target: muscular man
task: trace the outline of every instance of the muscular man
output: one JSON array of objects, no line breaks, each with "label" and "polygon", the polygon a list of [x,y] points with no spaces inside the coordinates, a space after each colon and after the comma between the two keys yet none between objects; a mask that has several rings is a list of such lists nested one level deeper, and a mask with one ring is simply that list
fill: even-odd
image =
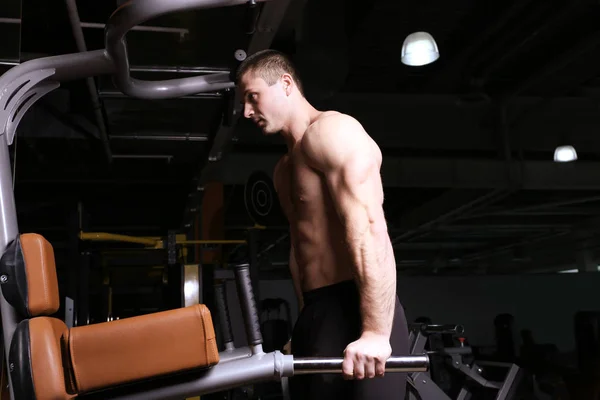
[{"label": "muscular man", "polygon": [[397,373],[385,373],[385,363],[389,356],[408,355],[408,333],[404,313],[396,295],[396,273],[394,256],[383,211],[383,190],[380,175],[381,151],[356,119],[338,112],[317,110],[304,97],[302,85],[292,64],[283,54],[268,49],[248,57],[238,69],[237,80],[244,106],[244,116],[255,122],[265,135],[281,134],[287,143],[288,151],[277,164],[274,171],[274,182],[283,209],[289,221],[291,243],[290,268],[301,310],[291,340],[293,354],[300,357],[319,356],[344,357],[342,375],[327,374],[298,376],[290,380],[290,391],[293,398],[312,399],[405,399],[406,375]]}]

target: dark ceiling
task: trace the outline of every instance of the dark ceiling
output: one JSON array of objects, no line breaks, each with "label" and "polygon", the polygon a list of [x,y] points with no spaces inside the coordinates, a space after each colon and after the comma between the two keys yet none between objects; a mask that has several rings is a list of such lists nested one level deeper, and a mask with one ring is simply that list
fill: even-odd
[{"label": "dark ceiling", "polygon": [[[132,76],[148,80],[165,79],[236,68],[235,51],[242,48],[251,53],[267,46],[287,52],[298,65],[310,99],[319,107],[336,109],[354,115],[378,143],[384,153],[383,178],[386,195],[385,209],[401,273],[426,274],[543,272],[595,265],[600,207],[600,127],[599,92],[600,4],[592,1],[423,1],[419,2],[273,0],[260,5],[260,15],[253,34],[247,34],[247,6],[175,13],[143,24],[147,27],[174,28],[160,31],[134,30],[127,35]],[[75,226],[71,221],[81,203],[87,217],[87,230],[145,236],[164,236],[169,229],[188,233],[202,202],[202,187],[212,180],[223,182],[225,190],[225,227],[228,240],[243,237],[243,228],[253,224],[244,209],[243,186],[251,172],[264,169],[268,174],[284,149],[279,139],[263,138],[248,122],[239,120],[230,130],[222,122],[231,116],[231,90],[167,100],[146,100],[127,97],[116,88],[109,75],[94,78],[102,122],[98,118],[86,80],[69,81],[42,99],[28,112],[19,127],[17,143],[10,148],[16,170],[15,190],[21,231],[35,231],[46,235],[58,249],[67,248]],[[4,71],[31,58],[78,52],[66,2],[4,0],[0,5],[0,68]],[[103,27],[119,1],[79,1],[77,6],[88,51],[104,48]],[[440,60],[423,67],[408,67],[399,62],[402,42],[409,33],[421,30],[431,33],[440,47]],[[284,266],[289,246],[286,221],[279,221],[260,233],[260,249],[265,266]],[[575,163],[553,164],[553,149],[562,142],[575,145],[580,159]],[[107,128],[108,146],[102,141],[101,123]]]}]

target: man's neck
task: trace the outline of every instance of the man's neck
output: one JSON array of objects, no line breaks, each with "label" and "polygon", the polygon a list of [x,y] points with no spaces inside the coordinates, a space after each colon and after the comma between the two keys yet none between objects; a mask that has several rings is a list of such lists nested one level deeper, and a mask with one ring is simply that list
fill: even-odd
[{"label": "man's neck", "polygon": [[288,147],[290,153],[297,143],[301,140],[309,126],[310,126],[321,112],[317,110],[303,98],[302,99],[297,107],[295,111],[291,114],[290,119],[286,127],[282,131],[281,133]]}]

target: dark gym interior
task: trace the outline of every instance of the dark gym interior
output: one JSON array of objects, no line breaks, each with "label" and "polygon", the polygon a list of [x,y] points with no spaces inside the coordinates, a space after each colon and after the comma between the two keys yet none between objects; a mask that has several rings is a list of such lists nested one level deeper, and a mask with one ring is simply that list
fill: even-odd
[{"label": "dark gym interior", "polygon": [[[384,209],[397,265],[398,295],[411,322],[464,326],[464,336],[478,357],[518,364],[528,373],[514,399],[554,399],[593,400],[600,399],[600,301],[592,292],[600,283],[600,27],[600,3],[586,0],[435,1],[273,0],[263,3],[169,13],[141,24],[126,35],[131,77],[152,81],[236,70],[240,49],[249,54],[269,47],[287,53],[299,69],[308,99],[318,108],[349,113],[361,123],[383,152]],[[19,233],[35,232],[48,240],[54,249],[61,301],[57,316],[78,327],[185,306],[188,274],[197,280],[196,300],[210,306],[218,333],[214,280],[225,283],[237,346],[245,346],[245,334],[230,265],[249,261],[265,339],[288,334],[298,314],[289,268],[289,226],[273,194],[267,216],[251,208],[252,183],[259,179],[270,188],[274,165],[288,149],[279,135],[267,137],[241,115],[239,96],[231,89],[159,100],[133,98],[122,93],[109,74],[65,82],[36,102],[21,120],[10,153]],[[123,1],[3,0],[0,5],[0,75],[31,59],[105,49],[105,24]],[[408,66],[401,61],[403,42],[412,32],[426,31],[435,39],[440,58],[426,66]],[[246,387],[219,398],[278,398],[280,392]],[[558,146],[572,146],[578,156],[571,163],[554,160]],[[455,387],[443,373],[437,384],[456,399]],[[271,332],[271,319],[285,321]]]}]

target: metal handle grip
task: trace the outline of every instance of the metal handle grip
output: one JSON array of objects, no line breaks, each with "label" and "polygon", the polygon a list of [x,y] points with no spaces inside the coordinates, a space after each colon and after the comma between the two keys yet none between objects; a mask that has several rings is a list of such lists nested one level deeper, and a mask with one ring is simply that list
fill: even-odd
[{"label": "metal handle grip", "polygon": [[263,343],[259,319],[250,276],[250,269],[249,264],[241,264],[234,267],[234,271],[236,278],[236,284],[241,307],[249,345],[258,345]]},{"label": "metal handle grip", "polygon": [[430,334],[436,333],[443,334],[455,334],[460,335],[464,333],[464,327],[461,325],[448,324],[438,325],[430,325],[424,324],[421,326],[421,330],[423,333]]},{"label": "metal handle grip", "polygon": [[[294,375],[325,373],[342,373],[342,366],[343,358],[325,358],[319,357],[317,358],[294,358],[293,363]],[[413,355],[411,356],[392,356],[386,362],[385,372],[426,372],[429,368],[429,357],[426,355]]]},{"label": "metal handle grip", "polygon": [[215,294],[216,306],[218,310],[218,314],[222,332],[223,338],[225,344],[233,342],[233,336],[231,323],[226,296],[224,283],[220,283],[215,285]]},{"label": "metal handle grip", "polygon": [[105,46],[116,67],[115,82],[118,88],[124,93],[133,97],[152,99],[174,98],[197,93],[220,90],[236,86],[230,79],[229,73],[216,73],[207,75],[156,81],[148,81],[131,78],[130,69],[125,35],[135,26],[147,21],[165,14],[203,8],[212,8],[245,4],[249,0],[133,0],[125,3],[112,14],[106,25],[105,36]]}]

